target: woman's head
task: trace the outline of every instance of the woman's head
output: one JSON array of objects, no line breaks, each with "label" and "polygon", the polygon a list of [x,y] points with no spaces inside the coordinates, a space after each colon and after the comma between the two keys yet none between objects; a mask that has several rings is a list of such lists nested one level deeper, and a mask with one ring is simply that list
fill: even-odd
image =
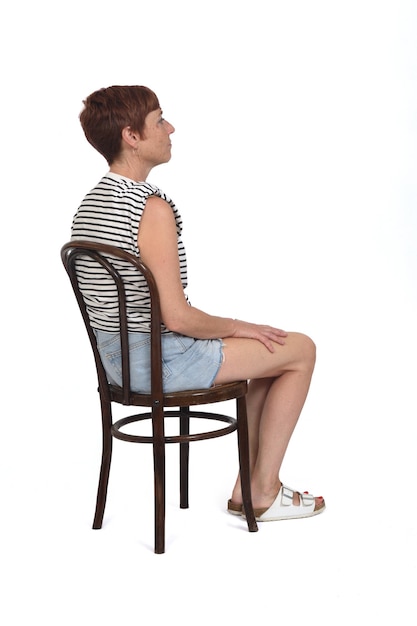
[{"label": "woman's head", "polygon": [[147,115],[160,107],[158,99],[154,92],[143,86],[112,86],[97,91],[88,96],[84,102],[84,108],[80,115],[80,121],[87,140],[107,161],[110,166],[121,151],[122,129],[128,127],[142,136]]}]

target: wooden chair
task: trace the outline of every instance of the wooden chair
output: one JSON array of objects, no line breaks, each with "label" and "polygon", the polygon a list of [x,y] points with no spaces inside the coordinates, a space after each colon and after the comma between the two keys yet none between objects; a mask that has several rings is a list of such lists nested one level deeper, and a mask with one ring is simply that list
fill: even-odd
[{"label": "wooden chair", "polygon": [[[239,461],[244,509],[249,532],[258,531],[251,500],[248,438],[246,404],[247,380],[214,386],[208,389],[186,390],[173,393],[164,393],[162,379],[161,342],[161,316],[157,286],[149,269],[136,257],[116,247],[83,241],[72,241],[62,246],[61,257],[68,274],[87,330],[94,356],[98,379],[98,388],[101,406],[103,442],[100,474],[93,528],[101,528],[104,514],[110,469],[113,437],[124,441],[152,444],[154,464],[155,553],[165,552],[165,444],[179,443],[180,461],[180,508],[188,508],[189,442],[219,437],[237,431]],[[100,264],[114,280],[118,292],[122,359],[122,387],[109,383],[98,351],[94,332],[91,325],[78,280],[76,262],[87,257]],[[124,283],[114,264],[114,259],[129,261],[144,277],[150,290],[151,306],[151,391],[148,395],[131,392],[130,384],[128,338]],[[236,399],[236,417],[192,409],[198,405],[206,405]],[[149,411],[123,418],[113,423],[112,412],[112,402],[128,406],[148,407]],[[152,436],[133,435],[121,430],[126,425],[151,418],[152,426]],[[217,427],[212,430],[190,434],[190,422],[191,418],[215,420]],[[165,435],[165,420],[177,416],[179,423],[179,435]],[[220,428],[218,422],[225,424]]]}]

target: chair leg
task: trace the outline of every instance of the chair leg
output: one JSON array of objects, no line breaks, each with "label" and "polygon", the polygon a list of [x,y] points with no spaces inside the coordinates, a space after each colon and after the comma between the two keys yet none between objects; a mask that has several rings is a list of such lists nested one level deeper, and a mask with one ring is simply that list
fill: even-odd
[{"label": "chair leg", "polygon": [[153,426],[153,447],[154,469],[154,480],[155,534],[155,545],[154,549],[155,553],[160,554],[165,553],[165,470],[165,450],[164,427],[164,419],[163,410],[159,407],[153,409],[153,414],[152,418]]},{"label": "chair leg", "polygon": [[[179,446],[180,450],[180,508],[189,508],[189,442],[181,442]],[[180,407],[180,435],[189,435],[190,429],[189,407]]]},{"label": "chair leg", "polygon": [[102,435],[102,456],[97,495],[95,514],[93,524],[93,529],[101,529],[103,520],[106,502],[112,454],[112,448],[113,438],[111,432],[111,409],[109,404],[102,402],[102,424],[103,428]]},{"label": "chair leg", "polygon": [[249,450],[248,426],[247,421],[246,398],[242,397],[237,399],[237,416],[238,426],[237,430],[240,474],[242,493],[243,505],[249,532],[255,532],[259,530],[255,519],[252,502],[251,494],[250,473]]},{"label": "chair leg", "polygon": [[154,455],[154,492],[155,520],[155,553],[160,554],[165,552],[165,451],[163,446],[157,445],[154,443],[153,449]]}]

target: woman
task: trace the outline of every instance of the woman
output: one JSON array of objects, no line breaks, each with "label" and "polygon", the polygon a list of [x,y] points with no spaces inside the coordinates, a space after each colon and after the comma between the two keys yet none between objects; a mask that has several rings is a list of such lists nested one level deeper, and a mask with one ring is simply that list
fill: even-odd
[{"label": "woman", "polygon": [[[72,239],[88,239],[118,246],[140,257],[153,273],[159,290],[163,323],[162,344],[165,376],[164,387],[166,391],[201,388],[242,379],[250,380],[247,398],[250,446],[252,499],[257,521],[267,521],[310,516],[323,512],[325,506],[323,498],[295,492],[281,483],[279,474],[284,455],[306,398],[315,362],[315,347],[311,339],[301,333],[288,333],[278,328],[210,315],[190,305],[184,291],[187,285],[186,257],[181,239],[181,218],[173,202],[158,188],[146,182],[148,175],[155,166],[171,159],[171,136],[175,128],[164,118],[156,95],[144,86],[114,86],[94,92],[85,100],[80,119],[86,138],[107,160],[110,170],[86,197],[75,215],[72,230]],[[113,314],[111,293],[99,283],[96,270],[90,267],[84,278],[91,299],[90,314],[105,367],[110,380],[120,384],[119,340],[117,330],[117,312]],[[137,391],[148,392],[150,312],[146,289],[138,277],[126,277],[129,282],[129,339],[131,350],[132,388]],[[243,514],[239,475],[227,506],[230,514]]]}]

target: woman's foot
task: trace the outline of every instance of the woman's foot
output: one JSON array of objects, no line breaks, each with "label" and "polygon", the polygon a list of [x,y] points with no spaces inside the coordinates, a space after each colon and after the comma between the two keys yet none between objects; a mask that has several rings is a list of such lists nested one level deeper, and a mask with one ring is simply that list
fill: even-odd
[{"label": "woman's foot", "polygon": [[266,508],[254,508],[255,519],[258,521],[277,521],[285,519],[292,519],[303,518],[313,516],[323,512],[325,508],[325,503],[322,497],[316,498],[307,492],[301,493],[294,490],[282,484],[277,496],[271,505]]},{"label": "woman's foot", "polygon": [[[325,502],[322,496],[318,497],[314,497],[307,492],[301,493],[287,487],[281,483],[276,497],[263,498],[262,506],[258,506],[262,500],[253,498],[255,518],[259,521],[273,521],[283,519],[292,519],[300,517],[309,517],[323,512],[325,508]],[[227,505],[227,509],[230,514],[237,515],[243,515],[243,507],[241,502],[230,499]]]}]

